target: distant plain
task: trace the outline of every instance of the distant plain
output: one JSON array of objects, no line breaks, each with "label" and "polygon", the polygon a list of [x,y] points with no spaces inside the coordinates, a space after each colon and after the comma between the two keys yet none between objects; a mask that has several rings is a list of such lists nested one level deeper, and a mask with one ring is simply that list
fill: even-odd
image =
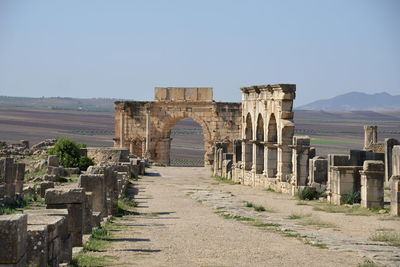
[{"label": "distant plain", "polygon": [[[41,110],[13,107],[0,108],[0,140],[9,143],[15,143],[21,140],[29,140],[32,145],[47,138],[67,136],[89,146],[112,146],[114,135],[114,112],[92,112],[61,110]],[[295,135],[307,135],[311,137],[311,145],[316,147],[318,155],[324,156],[330,153],[348,153],[350,149],[361,149],[363,145],[363,125],[378,125],[378,138],[380,142],[387,138],[395,138],[400,139],[400,111],[384,111],[380,112],[368,111],[310,111],[296,110],[295,115],[296,126]],[[204,156],[203,139],[201,127],[190,119],[184,119],[177,123],[172,130],[171,158],[174,165],[202,165]]]}]

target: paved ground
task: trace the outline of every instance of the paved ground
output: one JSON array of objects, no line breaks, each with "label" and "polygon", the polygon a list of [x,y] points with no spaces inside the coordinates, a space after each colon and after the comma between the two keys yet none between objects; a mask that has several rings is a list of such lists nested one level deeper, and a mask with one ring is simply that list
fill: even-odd
[{"label": "paved ground", "polygon": [[[188,168],[159,167],[148,170],[151,174],[139,180],[135,186],[139,189],[136,198],[138,215],[128,216],[116,221],[122,227],[115,234],[116,239],[105,254],[120,258],[113,263],[118,266],[356,266],[366,260],[362,256],[396,259],[400,254],[394,247],[368,242],[368,232],[380,228],[399,230],[399,221],[382,220],[382,215],[360,216],[347,216],[343,214],[334,214],[313,210],[312,206],[304,205],[296,205],[297,201],[288,196],[242,185],[230,185],[216,182],[210,175],[210,170],[203,168]],[[258,205],[263,205],[268,211],[260,212],[244,206],[244,199]],[[295,220],[287,219],[291,215],[297,215],[301,218]]]}]

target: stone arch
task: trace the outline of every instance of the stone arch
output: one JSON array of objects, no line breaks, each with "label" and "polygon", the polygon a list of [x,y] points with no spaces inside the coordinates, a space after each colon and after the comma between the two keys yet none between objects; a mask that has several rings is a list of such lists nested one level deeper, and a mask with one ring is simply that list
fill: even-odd
[{"label": "stone arch", "polygon": [[256,141],[257,139],[256,148],[256,173],[259,174],[263,173],[264,169],[264,120],[262,114],[259,114],[257,119],[256,132]]},{"label": "stone arch", "polygon": [[253,157],[253,142],[252,144],[253,136],[253,127],[252,118],[250,113],[248,113],[246,117],[245,137],[245,146],[244,161],[245,170],[250,170],[252,169]]},{"label": "stone arch", "polygon": [[267,134],[268,147],[267,150],[267,174],[269,178],[273,178],[277,176],[277,172],[278,168],[277,163],[278,163],[277,156],[277,151],[278,131],[277,122],[274,114],[272,113],[269,120]]},{"label": "stone arch", "polygon": [[177,122],[184,119],[189,118],[196,122],[197,124],[201,126],[203,134],[204,146],[205,155],[204,156],[204,162],[206,162],[208,158],[207,156],[212,146],[213,141],[212,141],[210,128],[207,122],[199,118],[193,114],[186,114],[182,116],[177,116],[169,117],[166,122],[162,128],[159,131],[162,137],[159,141],[155,143],[154,152],[157,157],[167,164],[171,163],[170,162],[170,158],[171,136],[170,138],[171,129],[175,126]]},{"label": "stone arch", "polygon": [[248,113],[246,117],[246,121],[245,134],[245,139],[248,140],[252,140],[253,138],[253,129],[252,118],[250,113]]}]

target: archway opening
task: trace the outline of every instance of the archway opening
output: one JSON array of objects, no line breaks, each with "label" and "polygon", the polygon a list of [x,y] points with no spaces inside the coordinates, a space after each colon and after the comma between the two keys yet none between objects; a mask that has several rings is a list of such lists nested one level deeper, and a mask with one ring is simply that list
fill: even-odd
[{"label": "archway opening", "polygon": [[251,141],[253,140],[253,132],[252,119],[250,114],[249,112],[246,118],[245,138],[245,170],[250,170],[252,169],[253,157],[253,145]]},{"label": "archway opening", "polygon": [[175,124],[171,130],[170,137],[172,138],[170,148],[170,166],[189,167],[204,167],[204,157],[205,153],[204,144],[204,137],[202,127],[196,122],[192,119],[186,118],[179,121]]},{"label": "archway opening", "polygon": [[277,125],[276,120],[274,114],[272,114],[269,121],[268,126],[268,139],[267,162],[267,169],[268,177],[272,178],[277,176],[277,171]]},{"label": "archway opening", "polygon": [[264,170],[264,123],[263,118],[261,114],[259,114],[258,117],[257,121],[256,136],[256,140],[258,141],[256,147],[256,173],[258,174],[262,174]]}]

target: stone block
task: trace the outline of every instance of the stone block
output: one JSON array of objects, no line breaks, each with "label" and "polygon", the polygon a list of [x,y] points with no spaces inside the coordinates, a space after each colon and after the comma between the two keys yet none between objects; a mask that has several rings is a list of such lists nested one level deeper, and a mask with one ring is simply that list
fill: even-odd
[{"label": "stone block", "polygon": [[93,212],[92,215],[92,226],[93,228],[100,227],[102,219],[101,213],[99,212]]},{"label": "stone block", "polygon": [[360,171],[361,177],[361,206],[367,208],[383,208],[384,202],[384,183],[385,179],[384,175],[385,167],[383,161],[368,161],[368,160],[364,162],[362,171]]},{"label": "stone block", "polygon": [[41,209],[39,210],[26,210],[23,212],[29,216],[61,216],[65,218],[66,222],[65,226],[60,226],[61,229],[58,230],[59,238],[60,236],[61,243],[60,262],[70,262],[72,259],[72,236],[70,232],[72,231],[73,219],[69,214],[67,209]]},{"label": "stone block", "polygon": [[84,203],[84,209],[83,213],[84,213],[83,219],[83,223],[82,225],[83,229],[82,230],[83,234],[90,234],[92,231],[92,213],[93,199],[94,195],[93,192],[85,192],[86,200]]},{"label": "stone block", "polygon": [[40,185],[40,195],[43,199],[45,196],[45,191],[48,189],[53,188],[55,187],[54,182],[50,182],[52,181],[48,182],[42,182]]},{"label": "stone block", "polygon": [[84,188],[86,192],[92,192],[93,194],[93,203],[92,207],[93,211],[97,212],[101,212],[103,216],[106,216],[107,211],[106,204],[106,196],[105,179],[104,174],[83,174],[85,175],[80,175],[79,182],[79,187]]},{"label": "stone block", "polygon": [[[11,215],[0,215],[0,242],[1,246],[0,253],[0,264],[8,264],[12,266],[25,266],[26,262],[27,230],[27,215],[23,214],[15,214]],[[25,258],[25,262],[23,261]]]},{"label": "stone block", "polygon": [[65,171],[63,167],[56,167],[48,166],[47,169],[47,174],[50,175],[54,175],[58,177],[61,177],[66,175]]},{"label": "stone block", "polygon": [[392,176],[399,176],[400,174],[400,145],[397,145],[393,147],[392,152]]},{"label": "stone block", "polygon": [[46,267],[48,263],[48,242],[49,244],[48,235],[48,229],[47,225],[28,225],[27,231],[28,235],[27,246],[27,261],[30,266]]},{"label": "stone block", "polygon": [[70,189],[66,188],[68,189],[51,189],[47,190],[45,196],[45,200],[46,204],[66,204],[77,203],[82,204],[85,200],[85,190],[82,188],[74,188]]},{"label": "stone block", "polygon": [[58,156],[56,155],[49,155],[48,158],[47,163],[48,161],[48,166],[53,167],[58,167],[60,166],[60,162]]}]

